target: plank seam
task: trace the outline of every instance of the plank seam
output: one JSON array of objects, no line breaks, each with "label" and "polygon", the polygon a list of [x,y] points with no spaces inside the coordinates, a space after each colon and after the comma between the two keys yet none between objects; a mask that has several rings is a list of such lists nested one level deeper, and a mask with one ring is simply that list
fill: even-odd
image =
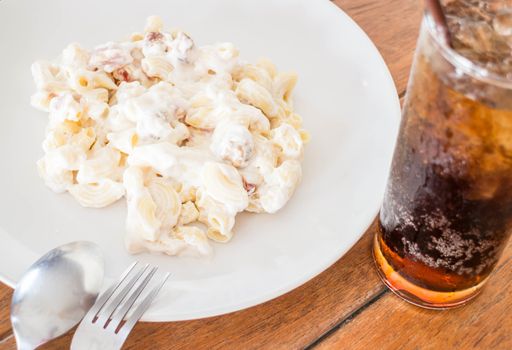
[{"label": "plank seam", "polygon": [[382,290],[380,291],[361,306],[353,311],[343,318],[338,322],[330,329],[324,333],[309,345],[304,348],[306,350],[311,350],[325,340],[332,334],[338,330],[346,324],[351,321],[355,318],[365,310],[380,299],[389,292],[387,287],[383,286]]},{"label": "plank seam", "polygon": [[0,343],[4,341],[6,339],[13,335],[12,330],[13,329],[9,329],[2,333],[0,333]]},{"label": "plank seam", "polygon": [[9,335],[4,338],[3,337],[0,341],[0,345],[4,344],[5,343],[9,340],[15,336],[11,333]]}]

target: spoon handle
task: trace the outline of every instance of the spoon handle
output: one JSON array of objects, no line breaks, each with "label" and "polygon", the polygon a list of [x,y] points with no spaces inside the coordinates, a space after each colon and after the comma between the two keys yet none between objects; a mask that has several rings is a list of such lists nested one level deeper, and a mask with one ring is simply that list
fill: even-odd
[{"label": "spoon handle", "polygon": [[32,345],[30,344],[25,341],[22,340],[21,337],[17,336],[15,330],[14,333],[16,341],[17,346],[17,350],[34,350],[38,347],[34,345]]}]

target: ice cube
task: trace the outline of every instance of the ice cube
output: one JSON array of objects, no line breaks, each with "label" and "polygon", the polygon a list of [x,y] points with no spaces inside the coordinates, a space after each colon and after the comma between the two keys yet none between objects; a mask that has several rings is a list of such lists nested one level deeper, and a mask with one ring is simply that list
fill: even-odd
[{"label": "ice cube", "polygon": [[459,53],[475,63],[495,73],[509,77],[512,72],[512,0],[441,0],[446,15],[453,46]]},{"label": "ice cube", "polygon": [[489,12],[493,13],[497,13],[503,10],[512,9],[512,0],[489,0],[485,1],[480,1],[483,3],[483,7]]},{"label": "ice cube", "polygon": [[447,17],[478,21],[490,21],[492,18],[492,13],[484,6],[485,2],[476,0],[453,0],[451,1],[444,1],[444,11]]},{"label": "ice cube", "polygon": [[512,35],[512,8],[502,10],[498,12],[493,20],[493,27],[497,34],[504,36],[508,36]]}]

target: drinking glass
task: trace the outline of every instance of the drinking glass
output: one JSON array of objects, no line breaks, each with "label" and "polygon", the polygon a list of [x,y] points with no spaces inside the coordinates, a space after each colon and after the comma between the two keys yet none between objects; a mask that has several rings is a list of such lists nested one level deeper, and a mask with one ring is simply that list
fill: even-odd
[{"label": "drinking glass", "polygon": [[[512,231],[512,81],[507,67],[500,67],[498,61],[493,70],[481,64],[478,52],[466,52],[462,55],[444,42],[428,10],[423,19],[403,111],[400,129],[384,200],[380,212],[379,229],[374,238],[374,257],[380,276],[389,288],[405,300],[427,308],[448,308],[463,304],[478,294],[496,265]],[[481,45],[494,45],[486,42]]]}]

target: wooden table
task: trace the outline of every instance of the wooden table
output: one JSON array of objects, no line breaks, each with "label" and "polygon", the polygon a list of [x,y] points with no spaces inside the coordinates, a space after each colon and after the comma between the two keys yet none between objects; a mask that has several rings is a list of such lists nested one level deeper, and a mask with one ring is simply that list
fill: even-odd
[{"label": "wooden table", "polygon": [[[344,257],[323,273],[304,285],[285,295],[261,305],[227,315],[202,320],[161,324],[153,323],[141,323],[136,326],[125,345],[127,349],[334,349],[512,349],[512,241],[508,246],[489,284],[478,298],[464,307],[450,311],[436,311],[424,310],[403,302],[386,289],[375,272],[370,252],[371,239],[375,228],[373,224],[362,238]],[[337,0],[333,2],[346,11],[368,34],[376,44],[390,68],[400,97],[404,95],[422,11],[420,0]],[[11,290],[0,284],[0,349],[13,349],[15,345],[8,318]],[[72,336],[72,332],[46,345],[44,349],[67,349]]]}]

